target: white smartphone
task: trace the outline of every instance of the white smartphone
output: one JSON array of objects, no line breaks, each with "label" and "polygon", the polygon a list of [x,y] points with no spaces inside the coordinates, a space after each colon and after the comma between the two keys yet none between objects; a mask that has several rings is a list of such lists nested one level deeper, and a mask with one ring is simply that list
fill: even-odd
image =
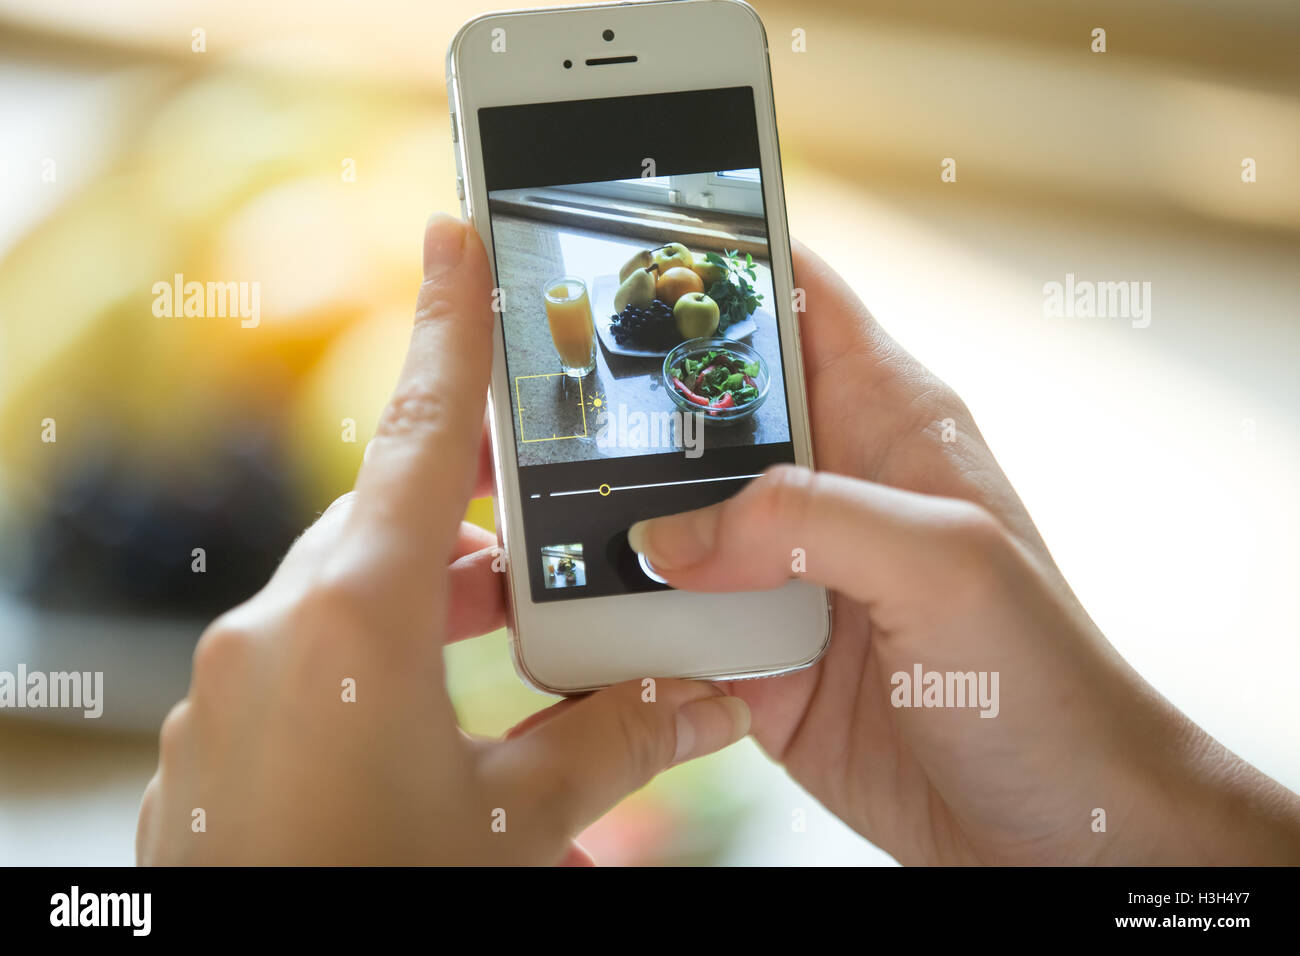
[{"label": "white smartphone", "polygon": [[770,591],[720,594],[689,593],[667,587],[628,545],[627,530],[638,519],[700,507],[723,500],[774,462],[813,464],[765,30],[753,8],[736,0],[666,0],[490,13],[464,24],[448,46],[447,79],[463,212],[482,237],[494,265],[496,322],[489,416],[496,471],[496,521],[508,577],[509,627],[520,677],[543,691],[567,695],[644,677],[735,679],[779,674],[816,662],[828,643],[830,618],[827,592],[800,579]]}]

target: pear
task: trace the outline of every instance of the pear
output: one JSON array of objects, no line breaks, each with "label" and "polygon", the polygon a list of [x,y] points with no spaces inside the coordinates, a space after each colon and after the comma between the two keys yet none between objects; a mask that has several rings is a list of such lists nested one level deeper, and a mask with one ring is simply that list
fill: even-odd
[{"label": "pear", "polygon": [[639,308],[648,308],[654,299],[656,287],[654,267],[636,269],[621,283],[614,297],[615,310],[620,313],[629,305]]},{"label": "pear", "polygon": [[647,268],[652,264],[653,258],[652,251],[648,249],[643,249],[638,252],[622,266],[619,272],[619,282],[623,283],[635,270]]}]

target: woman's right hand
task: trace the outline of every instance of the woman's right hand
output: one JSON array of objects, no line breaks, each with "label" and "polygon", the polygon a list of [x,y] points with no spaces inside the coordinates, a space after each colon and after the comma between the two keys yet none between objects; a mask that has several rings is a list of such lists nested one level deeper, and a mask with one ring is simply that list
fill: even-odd
[{"label": "woman's right hand", "polygon": [[[826,657],[807,670],[767,680],[735,682],[729,691],[748,701],[758,742],[819,800],[867,838],[907,863],[1247,863],[1300,861],[1300,800],[1220,746],[1153,690],[1109,644],[1077,601],[959,398],[889,339],[840,278],[801,248],[794,265],[809,308],[802,329],[818,464],[827,474],[784,465],[757,479],[736,497],[709,508],[641,523],[632,532],[633,543],[675,587],[709,592],[772,588],[800,575],[834,590],[833,635]],[[922,672],[986,675],[986,691],[997,674],[997,697],[975,707],[895,707],[919,692],[894,675],[912,680],[918,666]]]}]

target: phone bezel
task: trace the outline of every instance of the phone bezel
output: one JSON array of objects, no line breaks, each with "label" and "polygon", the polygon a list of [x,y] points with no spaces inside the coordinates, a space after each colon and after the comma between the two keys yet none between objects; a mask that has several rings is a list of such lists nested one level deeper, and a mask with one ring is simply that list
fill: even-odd
[{"label": "phone bezel", "polygon": [[[789,403],[791,437],[797,463],[813,465],[798,323],[793,318],[791,261],[765,30],[755,11],[740,0],[655,0],[644,2],[493,12],[474,18],[462,26],[447,48],[447,79],[463,211],[491,251],[492,239],[476,118],[478,108],[590,98],[747,86],[754,88],[774,295]],[[488,408],[498,493],[494,505],[499,543],[506,557],[508,623],[515,666],[522,679],[546,693],[569,694],[591,691],[623,679],[658,676],[727,680],[776,675],[809,666],[823,655],[830,636],[830,600],[823,589],[799,580],[775,591],[717,594],[665,591],[533,603],[527,580],[527,562],[505,354],[499,322],[495,326],[492,388]],[[665,635],[654,631],[656,621],[722,621],[746,608],[759,636],[715,637],[697,647],[662,646]],[[598,647],[611,650],[604,665],[594,647],[565,647],[565,638],[605,623],[611,632]],[[639,62],[611,67],[584,67],[586,58],[636,53]],[[507,61],[486,42],[497,28],[504,29]],[[665,82],[661,67],[670,52],[678,69]],[[583,71],[600,69],[601,87],[594,86]],[[672,666],[685,652],[699,652],[697,660]],[[611,27],[617,40],[612,44],[601,37]],[[563,69],[563,59],[573,60],[575,68]]]}]

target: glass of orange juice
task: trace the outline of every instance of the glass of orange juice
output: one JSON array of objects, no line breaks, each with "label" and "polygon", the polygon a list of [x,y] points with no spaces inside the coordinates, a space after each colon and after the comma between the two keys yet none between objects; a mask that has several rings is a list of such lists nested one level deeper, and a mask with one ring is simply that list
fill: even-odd
[{"label": "glass of orange juice", "polygon": [[595,329],[587,287],[583,280],[568,275],[547,281],[543,287],[546,314],[552,339],[565,375],[581,378],[593,371],[595,366]]}]

